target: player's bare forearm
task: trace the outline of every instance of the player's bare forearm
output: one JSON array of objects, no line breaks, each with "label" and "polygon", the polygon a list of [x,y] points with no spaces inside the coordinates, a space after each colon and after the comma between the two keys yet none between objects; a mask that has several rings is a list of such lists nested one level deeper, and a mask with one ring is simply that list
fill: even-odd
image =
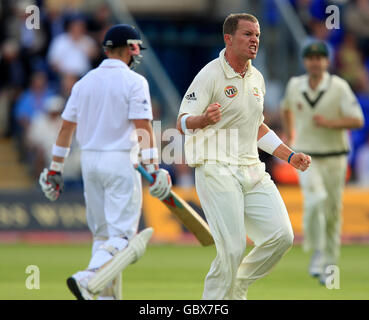
[{"label": "player's bare forearm", "polygon": [[[63,120],[62,125],[60,130],[55,144],[60,147],[67,148],[69,148],[71,144],[73,135],[75,131],[77,125],[75,122],[71,122],[66,120]],[[62,157],[53,156],[53,161],[64,163],[64,158]]]},{"label": "player's bare forearm", "polygon": [[360,128],[364,125],[364,121],[362,119],[349,117],[345,117],[337,119],[328,119],[325,117],[321,115],[315,115],[313,118],[314,122],[317,127],[323,127],[333,129],[356,129]]},{"label": "player's bare forearm", "polygon": [[290,156],[293,151],[293,150],[289,148],[286,144],[281,144],[281,145],[277,147],[273,153],[273,157],[274,156],[284,161],[288,161],[288,157]]},{"label": "player's bare forearm", "polygon": [[[221,120],[221,107],[219,103],[214,103],[210,104],[202,115],[194,116],[190,116],[185,120],[186,128],[191,130],[202,129],[209,125],[215,124]],[[184,134],[181,121],[182,117],[186,115],[187,114],[183,114],[178,118],[177,123],[177,129],[181,132],[179,133]]]},{"label": "player's bare forearm", "polygon": [[[135,126],[141,149],[149,149],[156,148],[156,143],[153,131],[152,125],[150,120],[146,119],[135,119],[133,120],[132,120]],[[158,159],[156,158],[152,158],[154,159],[146,160],[150,162],[148,163],[155,163],[155,167],[156,171],[159,168],[158,163]]]},{"label": "player's bare forearm", "polygon": [[[186,125],[187,129],[195,130],[197,129],[201,129],[205,128],[205,127],[210,124],[206,121],[206,119],[205,115],[201,115],[197,116],[189,116],[186,120]],[[181,125],[181,118],[186,114],[184,114],[180,116],[177,122],[177,129],[181,132],[179,133],[184,134]]]},{"label": "player's bare forearm", "polygon": [[287,145],[283,144],[279,145],[273,153],[274,157],[275,156],[282,160],[287,161],[289,160],[289,163],[296,169],[297,169],[301,171],[305,171],[310,165],[311,161],[311,157],[303,153],[293,153],[293,152]]},{"label": "player's bare forearm", "polygon": [[134,119],[136,120],[132,120],[135,126],[141,147],[143,149],[156,147],[156,144],[151,123],[151,121],[147,119]]},{"label": "player's bare forearm", "polygon": [[268,148],[268,144],[278,146],[274,150],[272,154],[273,156],[277,157],[282,160],[287,161],[294,167],[299,170],[304,171],[308,168],[311,162],[311,157],[302,153],[294,153],[292,149],[291,149],[278,138],[273,131],[269,132],[268,141],[260,142],[264,139],[259,140],[266,135],[270,130],[266,124],[262,123],[259,128],[258,133],[258,146],[265,151],[271,153],[270,149]]}]

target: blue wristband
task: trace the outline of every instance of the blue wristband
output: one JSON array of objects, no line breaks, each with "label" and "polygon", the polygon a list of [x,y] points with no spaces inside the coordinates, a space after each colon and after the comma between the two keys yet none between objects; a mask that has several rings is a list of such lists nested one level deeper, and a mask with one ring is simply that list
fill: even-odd
[{"label": "blue wristband", "polygon": [[295,153],[296,152],[292,152],[289,156],[288,158],[288,162],[289,164],[292,157]]}]

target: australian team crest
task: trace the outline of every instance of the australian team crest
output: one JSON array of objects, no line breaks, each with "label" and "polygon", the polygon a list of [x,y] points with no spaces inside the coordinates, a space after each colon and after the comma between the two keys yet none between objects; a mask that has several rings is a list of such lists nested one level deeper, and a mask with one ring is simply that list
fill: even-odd
[{"label": "australian team crest", "polygon": [[260,102],[261,100],[261,94],[260,90],[256,87],[254,87],[252,91],[254,96],[255,96],[257,101]]},{"label": "australian team crest", "polygon": [[238,91],[236,87],[234,86],[228,86],[226,87],[225,87],[224,91],[225,95],[229,98],[231,98],[235,97],[238,93]]}]

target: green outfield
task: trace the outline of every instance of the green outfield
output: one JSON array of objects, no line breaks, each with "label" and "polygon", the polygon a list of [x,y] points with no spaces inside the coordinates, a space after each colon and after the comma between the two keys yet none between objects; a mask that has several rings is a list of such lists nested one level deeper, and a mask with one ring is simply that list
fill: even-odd
[{"label": "green outfield", "polygon": [[[74,299],[65,284],[65,279],[76,271],[86,266],[90,253],[90,245],[32,245],[18,244],[16,245],[1,245],[0,282],[0,299]],[[137,263],[127,268],[123,275],[123,298],[132,300],[151,299],[167,300],[176,299],[200,299],[203,287],[203,281],[211,262],[215,255],[215,249],[196,246],[151,245],[142,259]],[[343,246],[341,255],[340,274],[340,289],[328,289],[321,285],[307,274],[307,268],[309,256],[303,253],[300,246],[294,246],[267,277],[253,284],[249,290],[248,299],[369,299],[369,246]],[[26,289],[26,277],[34,275],[25,273],[28,265],[37,265],[40,271],[40,289]]]}]

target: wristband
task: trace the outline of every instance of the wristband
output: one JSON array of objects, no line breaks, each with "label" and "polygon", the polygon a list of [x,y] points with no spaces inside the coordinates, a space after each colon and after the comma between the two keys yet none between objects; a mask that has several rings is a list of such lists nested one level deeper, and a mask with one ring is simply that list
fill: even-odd
[{"label": "wristband", "polygon": [[293,152],[289,155],[287,163],[288,162],[289,164],[292,157],[295,153],[296,152]]},{"label": "wristband", "polygon": [[50,165],[50,170],[52,171],[61,172],[63,171],[64,163],[53,161],[52,161]]},{"label": "wristband", "polygon": [[70,149],[70,148],[61,147],[55,144],[54,143],[52,150],[52,155],[55,156],[65,158],[69,155]]},{"label": "wristband", "polygon": [[146,148],[141,150],[141,158],[143,161],[153,159],[158,159],[158,149],[156,148]]},{"label": "wristband", "polygon": [[190,114],[184,114],[186,115],[182,116],[181,121],[181,128],[183,133],[185,134],[187,133],[187,129],[186,122],[187,118],[191,116]]},{"label": "wristband", "polygon": [[146,166],[147,172],[151,174],[156,171],[155,166],[155,164],[147,164]]},{"label": "wristband", "polygon": [[269,130],[267,133],[258,140],[257,144],[260,149],[272,155],[276,148],[282,144],[284,144],[283,143],[279,137],[277,136],[273,130]]}]

